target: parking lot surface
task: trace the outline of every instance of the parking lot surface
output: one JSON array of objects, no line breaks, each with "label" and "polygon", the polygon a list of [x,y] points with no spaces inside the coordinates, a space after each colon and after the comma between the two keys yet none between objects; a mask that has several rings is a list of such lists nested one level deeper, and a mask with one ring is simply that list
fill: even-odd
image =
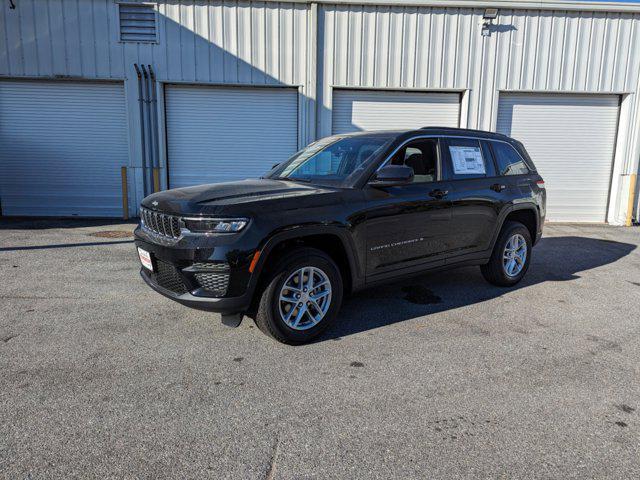
[{"label": "parking lot surface", "polygon": [[231,478],[235,479],[504,477],[509,478],[639,478],[640,465],[640,228],[562,225],[547,226],[526,278],[516,289],[495,288],[484,281],[476,267],[440,272],[360,293],[346,300],[338,324],[314,344],[294,348],[269,340],[247,318],[237,330],[222,326],[219,316],[185,308],[151,291],[138,276],[139,265],[130,234],[134,224],[93,221],[25,221],[4,219],[0,229],[0,478]]}]

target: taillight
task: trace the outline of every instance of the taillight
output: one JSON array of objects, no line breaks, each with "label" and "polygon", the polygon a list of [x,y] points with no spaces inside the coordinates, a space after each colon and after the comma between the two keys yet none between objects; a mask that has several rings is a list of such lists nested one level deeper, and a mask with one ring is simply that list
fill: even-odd
[{"label": "taillight", "polygon": [[536,182],[536,183],[539,188],[543,188],[543,189],[545,188],[545,184],[544,180],[539,180],[537,181]]}]

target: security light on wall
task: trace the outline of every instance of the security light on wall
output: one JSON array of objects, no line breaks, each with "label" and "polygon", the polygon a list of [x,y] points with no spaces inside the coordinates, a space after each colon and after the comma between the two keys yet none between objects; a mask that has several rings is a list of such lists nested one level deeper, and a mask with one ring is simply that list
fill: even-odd
[{"label": "security light on wall", "polygon": [[497,18],[498,16],[498,9],[493,8],[490,8],[486,9],[482,17],[486,20],[493,20]]},{"label": "security light on wall", "polygon": [[498,17],[498,9],[492,8],[487,8],[483,14],[483,18],[484,22],[483,23],[481,32],[483,36],[491,36],[491,26],[493,25],[493,21]]}]

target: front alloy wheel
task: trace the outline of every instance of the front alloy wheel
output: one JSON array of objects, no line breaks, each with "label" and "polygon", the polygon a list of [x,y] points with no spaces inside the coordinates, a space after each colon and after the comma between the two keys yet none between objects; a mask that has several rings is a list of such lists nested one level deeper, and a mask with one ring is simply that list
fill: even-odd
[{"label": "front alloy wheel", "polygon": [[256,325],[266,334],[281,342],[291,344],[305,344],[324,331],[335,320],[342,301],[343,285],[340,270],[331,257],[324,252],[310,247],[299,247],[277,260],[268,278],[266,286],[262,292],[255,318]]},{"label": "front alloy wheel", "polygon": [[320,269],[312,266],[307,266],[297,270],[288,277],[281,289],[279,300],[279,311],[281,318],[287,326],[295,330],[306,330],[315,326],[325,317],[331,303],[332,290],[330,281],[326,273]]}]

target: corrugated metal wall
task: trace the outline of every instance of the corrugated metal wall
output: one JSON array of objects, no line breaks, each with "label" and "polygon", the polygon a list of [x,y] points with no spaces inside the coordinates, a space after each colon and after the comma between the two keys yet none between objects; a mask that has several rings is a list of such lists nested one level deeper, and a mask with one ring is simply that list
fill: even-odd
[{"label": "corrugated metal wall", "polygon": [[[253,85],[284,85],[297,87],[301,93],[299,107],[299,140],[305,144],[313,140],[315,133],[315,105],[313,101],[315,89],[315,66],[307,61],[308,55],[315,56],[315,39],[309,18],[310,5],[302,3],[202,0],[157,2],[159,43],[124,43],[119,41],[118,9],[115,0],[20,0],[12,10],[6,1],[0,2],[0,77],[31,77],[93,79],[124,79],[128,115],[131,189],[137,196],[131,200],[133,214],[142,195],[140,122],[137,79],[133,64],[151,64],[160,82]],[[163,111],[160,107],[161,124],[164,124]],[[167,154],[161,144],[161,157]]]},{"label": "corrugated metal wall", "polygon": [[[12,11],[7,1],[0,4],[0,77],[63,77],[124,80],[129,130],[130,163],[136,186],[142,183],[136,169],[140,164],[139,110],[134,63],[151,64],[162,82],[296,86],[301,91],[299,137],[302,144],[331,132],[332,87],[455,90],[462,93],[462,126],[494,130],[500,91],[548,91],[608,93],[623,94],[619,140],[617,145],[612,192],[625,192],[626,179],[621,176],[637,170],[639,122],[637,93],[640,74],[640,14],[628,13],[502,9],[490,37],[481,37],[482,9],[463,8],[320,4],[294,3],[206,0],[158,1],[158,44],[120,43],[118,37],[118,9],[114,0],[20,0]],[[614,203],[625,203],[611,196]]]},{"label": "corrugated metal wall", "polygon": [[328,4],[319,9],[319,37],[325,54],[319,60],[319,136],[331,133],[332,92],[334,87],[351,87],[380,89],[457,90],[463,92],[461,123],[463,127],[495,130],[500,92],[525,91],[622,94],[621,117],[614,167],[608,221],[618,223],[622,221],[628,189],[628,175],[638,171],[639,100],[637,95],[640,73],[640,15],[633,13],[501,9],[488,38],[481,35],[484,9]]},{"label": "corrugated metal wall", "polygon": [[20,0],[16,9],[10,10],[6,1],[0,9],[0,37],[5,45],[0,48],[0,74],[12,76],[68,76],[94,78],[123,78],[132,74],[132,63],[152,63],[158,72],[160,79],[170,81],[304,85],[306,80],[307,28],[308,5],[296,3],[198,0],[159,2],[159,43],[123,43],[119,41],[117,4],[112,0]]},{"label": "corrugated metal wall", "polygon": [[[483,9],[432,8],[342,5],[325,5],[320,14],[325,52],[323,74],[323,106],[331,108],[331,88],[344,86],[444,90],[449,89],[468,90],[468,111],[462,125],[471,128],[494,129],[496,120],[498,95],[500,90],[596,92],[633,92],[637,91],[640,69],[640,16],[624,13],[513,10],[501,10],[490,37],[481,37]],[[329,131],[330,114],[324,114],[322,132]]]}]

